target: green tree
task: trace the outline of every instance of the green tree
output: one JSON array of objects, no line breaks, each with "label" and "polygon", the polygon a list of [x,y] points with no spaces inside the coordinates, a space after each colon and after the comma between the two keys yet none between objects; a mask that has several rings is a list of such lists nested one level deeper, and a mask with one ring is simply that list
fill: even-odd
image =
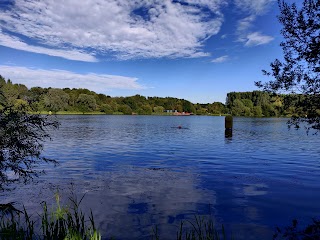
[{"label": "green tree", "polygon": [[18,98],[23,100],[27,100],[28,90],[28,89],[25,85],[21,84],[15,84],[15,88],[17,89],[18,94]]},{"label": "green tree", "polygon": [[256,117],[262,117],[262,110],[261,106],[254,106],[253,109],[253,115]]},{"label": "green tree", "polygon": [[186,100],[183,100],[182,107],[184,112],[187,112],[192,113],[196,112],[195,108],[192,103]]},{"label": "green tree", "polygon": [[152,109],[150,105],[148,104],[144,104],[139,108],[137,109],[137,113],[140,115],[151,115],[152,111]]},{"label": "green tree", "polygon": [[237,116],[244,116],[245,114],[246,108],[242,101],[239,99],[235,99],[233,102],[231,109],[231,111],[232,115]]},{"label": "green tree", "polygon": [[131,108],[132,111],[136,111],[138,109],[138,105],[134,98],[135,97],[126,97],[125,99],[124,97],[123,103]]},{"label": "green tree", "polygon": [[70,110],[77,110],[75,109],[76,103],[76,102],[79,96],[78,92],[74,89],[64,88],[63,91],[69,95],[68,108]]},{"label": "green tree", "polygon": [[118,106],[118,111],[121,112],[126,115],[131,115],[132,113],[132,109],[130,108],[131,107],[125,104],[123,104]]},{"label": "green tree", "polygon": [[174,110],[177,110],[179,112],[183,112],[183,106],[179,103],[177,103],[174,108]]},{"label": "green tree", "polygon": [[6,100],[7,104],[12,105],[10,106],[14,105],[15,100],[18,99],[19,93],[19,92],[16,86],[12,83],[10,79],[8,79],[6,83],[1,87],[2,93],[4,97]]},{"label": "green tree", "polygon": [[113,111],[113,112],[117,112],[118,110],[118,106],[119,106],[115,100],[113,98],[110,102],[109,100],[109,104]]},{"label": "green tree", "polygon": [[242,101],[244,105],[245,106],[251,109],[253,108],[253,104],[251,100],[249,99],[242,99]]},{"label": "green tree", "polygon": [[307,130],[313,129],[320,132],[320,41],[320,0],[304,0],[300,10],[295,3],[289,4],[282,0],[277,1],[280,9],[280,14],[278,18],[282,26],[281,32],[285,40],[280,45],[283,49],[284,61],[277,59],[271,63],[271,72],[263,71],[264,74],[274,79],[266,83],[256,82],[257,86],[271,92],[278,93],[280,92],[301,94],[305,96],[303,100],[296,103],[295,108],[300,108],[305,112],[307,117],[298,116],[294,116],[289,123],[289,126],[299,127],[301,123],[308,123]]},{"label": "green tree", "polygon": [[197,109],[196,110],[196,114],[199,115],[206,115],[208,112],[206,108],[201,107]]},{"label": "green tree", "polygon": [[29,106],[27,101],[21,99],[17,99],[14,104],[13,107],[14,109],[18,110],[23,109],[30,110]]},{"label": "green tree", "polygon": [[[0,75],[0,89],[2,89],[2,86],[3,88],[6,83],[6,80],[4,79],[5,78]],[[3,93],[2,92],[2,94],[3,94]]]},{"label": "green tree", "polygon": [[103,104],[100,108],[100,110],[106,114],[113,114],[113,110],[111,106],[108,104]]},{"label": "green tree", "polygon": [[275,117],[277,115],[276,111],[273,106],[272,104],[264,104],[262,107],[262,112],[265,117]]},{"label": "green tree", "polygon": [[96,108],[96,101],[94,97],[94,96],[86,94],[80,94],[77,100],[77,106],[78,108],[82,113],[94,111]]},{"label": "green tree", "polygon": [[211,104],[208,104],[208,109],[209,113],[214,114],[221,114],[225,113],[225,105],[219,102],[215,102]]},{"label": "green tree", "polygon": [[62,90],[61,89],[57,89],[53,88],[55,89],[49,89],[48,93],[45,95],[44,100],[45,105],[48,110],[51,111],[55,112],[66,109],[68,105],[69,95]]},{"label": "green tree", "polygon": [[28,92],[26,98],[26,99],[29,104],[29,105],[33,111],[39,111],[44,110],[45,106],[44,105],[44,99],[43,101],[45,94],[49,91],[46,89],[44,89],[40,87],[32,87]]},{"label": "green tree", "polygon": [[157,114],[163,114],[164,110],[165,110],[164,107],[160,106],[157,106],[153,108],[153,111]]},{"label": "green tree", "polygon": [[58,127],[58,122],[52,120],[45,116],[28,114],[27,110],[24,106],[24,104],[19,105],[19,108],[15,108],[9,104],[0,89],[1,105],[4,106],[0,111],[0,191],[2,191],[9,188],[11,183],[23,181],[26,182],[41,173],[42,171],[36,168],[42,162],[55,162],[54,160],[46,158],[41,155],[43,148],[43,142],[50,137],[48,133],[48,129]]},{"label": "green tree", "polygon": [[96,98],[97,105],[101,105],[107,103],[108,99],[109,101],[110,96],[107,96],[103,94],[98,94],[97,93]]}]

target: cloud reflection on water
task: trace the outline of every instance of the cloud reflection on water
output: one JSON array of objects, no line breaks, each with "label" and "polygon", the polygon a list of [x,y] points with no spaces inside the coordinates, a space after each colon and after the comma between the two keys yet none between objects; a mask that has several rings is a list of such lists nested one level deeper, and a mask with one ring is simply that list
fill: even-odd
[{"label": "cloud reflection on water", "polygon": [[[216,202],[215,192],[200,188],[199,179],[196,174],[189,172],[181,172],[160,168],[147,168],[127,166],[126,168],[118,168],[111,172],[93,172],[92,167],[90,168],[88,163],[87,174],[83,169],[80,171],[86,175],[93,174],[90,179],[80,174],[66,173],[66,171],[53,171],[44,176],[32,186],[24,186],[17,191],[14,195],[15,201],[24,203],[28,209],[36,212],[40,212],[40,208],[38,200],[46,200],[50,203],[54,202],[53,194],[58,188],[62,199],[66,200],[70,193],[70,184],[72,181],[74,190],[79,200],[85,193],[86,195],[81,205],[85,212],[89,213],[91,208],[97,225],[105,237],[116,237],[116,239],[150,239],[153,227],[159,226],[159,232],[162,238],[166,239],[170,236],[175,236],[179,225],[183,219],[194,219],[195,214],[209,217],[210,213],[214,214],[214,206]],[[65,162],[61,168],[77,168],[74,162]],[[78,168],[85,165],[78,162]]]},{"label": "cloud reflection on water", "polygon": [[[133,168],[124,174],[121,172],[113,172],[99,180],[105,181],[106,185],[97,191],[92,191],[88,193],[84,202],[85,206],[95,206],[94,214],[100,225],[100,229],[108,231],[108,235],[122,236],[120,238],[135,238],[148,237],[152,231],[154,224],[159,225],[161,236],[174,236],[182,219],[193,219],[195,214],[208,214],[216,201],[215,193],[211,192],[209,193],[202,189],[198,188],[198,179],[194,174],[188,173],[174,172],[167,169],[157,169]],[[122,229],[126,229],[125,233]]]}]

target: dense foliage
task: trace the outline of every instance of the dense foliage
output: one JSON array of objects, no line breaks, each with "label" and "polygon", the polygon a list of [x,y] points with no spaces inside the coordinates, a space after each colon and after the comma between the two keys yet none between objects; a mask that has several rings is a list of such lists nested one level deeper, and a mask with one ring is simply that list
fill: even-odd
[{"label": "dense foliage", "polygon": [[[17,89],[15,92],[12,84],[4,84],[0,89],[0,172],[0,191],[7,189],[8,185],[11,183],[19,181],[27,181],[40,173],[41,171],[35,168],[42,162],[53,162],[55,161],[41,156],[44,141],[49,138],[48,128],[56,128],[59,124],[55,121],[53,121],[47,117],[36,114],[28,114],[28,105],[26,101],[19,98],[20,94],[29,92],[26,87],[19,85],[13,86]],[[3,85],[4,81],[1,82]]]},{"label": "dense foliage", "polygon": [[[266,92],[258,91],[251,92],[232,92],[227,94],[226,106],[229,110],[231,114],[235,116],[262,117],[278,117],[282,116],[287,117],[304,117],[307,113],[304,109],[298,106],[298,102],[304,101],[305,97],[304,95],[290,94],[281,94],[279,95]],[[318,106],[317,110],[320,111],[320,107]]]},{"label": "dense foliage", "polygon": [[[112,114],[165,115],[169,115],[176,111],[193,113],[197,115],[212,115],[231,114],[235,116],[262,117],[278,117],[282,116],[289,117],[294,117],[305,116],[308,112],[303,108],[298,105],[306,99],[306,95],[290,94],[276,94],[261,91],[245,92],[232,92],[227,94],[226,105],[222,103],[218,102],[203,104],[195,104],[183,99],[168,97],[164,98],[158,97],[146,97],[138,95],[127,97],[112,97],[102,94],[98,94],[87,89],[71,89],[67,88],[63,89],[45,88],[36,87],[29,89],[25,86],[21,84],[13,84],[10,80],[6,80],[0,77],[0,88],[14,109],[19,109],[23,108],[30,112],[36,112],[47,113],[50,111],[54,113],[58,112],[67,113],[91,113]],[[316,111],[320,111],[319,105],[314,107]]]},{"label": "dense foliage", "polygon": [[218,115],[226,113],[225,105],[217,101],[211,104],[194,104],[187,100],[169,97],[164,98],[158,97],[146,97],[138,95],[127,97],[112,97],[96,93],[87,89],[72,89],[66,88],[62,89],[34,87],[29,90],[24,84],[13,84],[10,80],[6,80],[0,76],[0,87],[7,100],[15,107],[24,106],[31,112],[48,112],[50,111],[54,113],[64,111],[72,113],[83,113],[98,112],[106,114],[129,114],[148,115],[155,114],[159,115],[164,114],[169,114],[175,111],[192,113],[200,115],[209,114],[216,114]]},{"label": "dense foliage", "polygon": [[308,123],[308,129],[320,130],[320,113],[319,109],[320,103],[320,0],[304,0],[300,10],[295,3],[289,4],[282,0],[278,1],[280,10],[279,21],[282,25],[281,33],[285,39],[280,45],[283,51],[284,59],[282,60],[277,59],[271,63],[271,72],[263,71],[265,75],[270,76],[274,79],[266,83],[257,82],[256,85],[267,91],[275,93],[292,93],[305,95],[304,97],[295,103],[295,108],[300,109],[305,112],[305,116],[293,117],[291,123],[298,127],[300,123]]}]

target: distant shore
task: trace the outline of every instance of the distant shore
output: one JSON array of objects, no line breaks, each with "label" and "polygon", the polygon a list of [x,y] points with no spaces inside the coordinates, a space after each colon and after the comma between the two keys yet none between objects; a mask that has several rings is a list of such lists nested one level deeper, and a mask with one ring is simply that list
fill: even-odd
[{"label": "distant shore", "polygon": [[164,113],[140,114],[135,113],[131,114],[125,114],[121,112],[115,112],[111,114],[107,114],[103,112],[93,111],[95,112],[87,112],[71,111],[60,111],[56,112],[46,111],[41,111],[39,112],[31,112],[31,114],[51,115],[124,115],[131,116],[129,115],[135,116],[139,115],[140,116],[226,116],[229,114],[202,114],[180,115],[176,115],[172,113]]}]

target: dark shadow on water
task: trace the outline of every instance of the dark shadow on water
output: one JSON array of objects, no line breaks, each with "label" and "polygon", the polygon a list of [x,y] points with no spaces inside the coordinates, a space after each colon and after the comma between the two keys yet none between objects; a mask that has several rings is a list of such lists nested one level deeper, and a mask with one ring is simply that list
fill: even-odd
[{"label": "dark shadow on water", "polygon": [[287,239],[292,240],[290,239],[297,240],[316,240],[320,239],[320,220],[314,219],[312,219],[312,223],[306,226],[301,228],[301,227],[296,219],[294,219],[291,226],[287,226],[282,228],[277,227],[275,233],[273,237],[273,240]]}]

